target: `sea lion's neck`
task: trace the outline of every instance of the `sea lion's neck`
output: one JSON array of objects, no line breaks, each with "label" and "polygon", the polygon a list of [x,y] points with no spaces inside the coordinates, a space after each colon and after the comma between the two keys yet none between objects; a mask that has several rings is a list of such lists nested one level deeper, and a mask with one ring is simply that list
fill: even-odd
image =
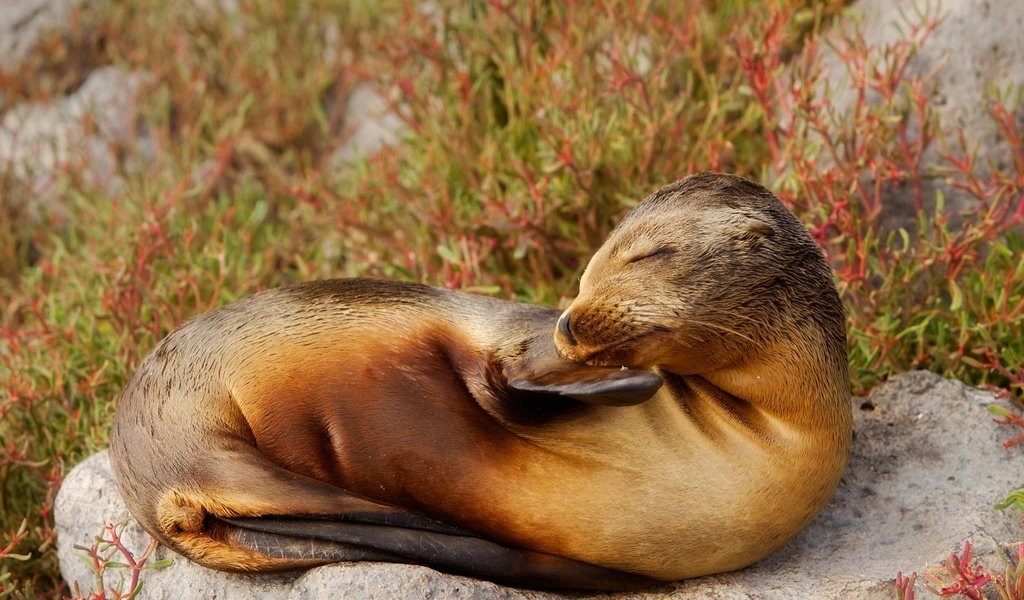
[{"label": "sea lion's neck", "polygon": [[797,429],[806,431],[825,430],[844,435],[850,430],[851,414],[847,366],[844,357],[832,357],[811,335],[778,342],[747,360],[702,374],[703,378],[723,391],[750,404],[754,408],[777,420]]}]

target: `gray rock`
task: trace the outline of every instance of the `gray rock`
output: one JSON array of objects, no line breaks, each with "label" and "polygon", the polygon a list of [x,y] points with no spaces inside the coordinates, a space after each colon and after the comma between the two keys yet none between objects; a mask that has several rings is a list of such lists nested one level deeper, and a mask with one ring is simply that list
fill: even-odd
[{"label": "gray rock", "polygon": [[152,139],[136,126],[133,108],[138,97],[142,76],[107,66],[92,71],[81,87],[69,96],[45,103],[24,103],[16,106],[0,117],[0,168],[7,169],[30,187],[35,202],[47,207],[53,206],[61,190],[59,185],[65,170],[71,170],[80,173],[85,184],[98,189],[113,190],[119,184],[117,155],[122,154],[137,159],[150,160],[155,152]]},{"label": "gray rock", "polygon": [[[922,4],[913,0],[856,0],[836,26],[843,28],[858,27],[869,47],[879,47],[903,37],[896,25],[905,28],[907,15],[914,23],[915,6],[934,6],[942,19],[936,29],[918,51],[908,67],[908,75],[927,80],[935,87],[928,101],[953,150],[957,150],[956,128],[963,128],[969,146],[978,148],[977,162],[979,174],[985,174],[990,160],[1002,169],[1012,165],[1012,150],[999,133],[995,123],[988,114],[984,100],[991,86],[1003,89],[1024,87],[1024,46],[1021,42],[1021,33],[1024,29],[1024,3],[1019,0],[938,0]],[[841,114],[853,104],[855,94],[849,74],[837,57],[826,50],[823,59],[824,75],[834,92],[834,104]],[[893,192],[886,202],[885,222],[891,226],[904,226],[913,231],[917,216],[913,197],[908,187]],[[946,207],[957,213],[975,206],[976,202],[965,193],[953,189],[942,179],[925,179],[923,190],[926,206],[934,206],[935,193],[941,190],[946,198]],[[922,166],[944,164],[941,145],[935,141],[922,158]],[[1014,106],[1011,99],[1010,109],[1020,111],[1024,106]]]},{"label": "gray rock", "polygon": [[[1024,539],[1017,515],[994,511],[991,506],[1020,484],[1024,455],[1019,449],[1008,453],[1000,445],[1009,432],[1000,429],[984,410],[996,401],[991,393],[978,391],[928,373],[916,372],[902,375],[879,387],[868,399],[855,399],[855,445],[845,479],[824,512],[811,526],[781,550],[747,570],[677,583],[647,593],[614,595],[562,595],[505,588],[495,584],[442,574],[424,567],[373,563],[348,563],[325,566],[292,576],[244,576],[210,571],[160,548],[157,557],[175,557],[172,566],[144,574],[145,598],[177,598],[425,598],[539,599],[564,597],[654,599],[663,597],[725,600],[815,598],[891,599],[895,572],[919,571],[938,563],[968,538],[990,567],[997,564],[991,554],[996,546]],[[72,545],[89,545],[105,521],[128,520],[128,513],[116,490],[105,451],[81,463],[67,477],[56,500],[59,560],[64,578],[85,588],[92,582],[91,572]],[[148,542],[148,536],[132,521],[126,529],[127,545],[138,553]]]},{"label": "gray rock", "polygon": [[396,143],[402,124],[398,116],[391,112],[385,100],[366,84],[359,84],[351,92],[346,103],[344,120],[349,133],[344,143],[333,154],[330,159],[333,166],[339,167],[375,153],[385,146]]},{"label": "gray rock", "polygon": [[47,31],[58,31],[67,25],[71,11],[86,0],[0,0],[0,70],[12,71],[23,61],[33,47]]}]

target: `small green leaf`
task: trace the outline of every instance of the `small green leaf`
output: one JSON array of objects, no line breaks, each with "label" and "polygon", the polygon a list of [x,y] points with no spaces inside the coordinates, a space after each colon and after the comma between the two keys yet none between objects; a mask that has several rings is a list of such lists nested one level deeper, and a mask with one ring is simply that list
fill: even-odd
[{"label": "small green leaf", "polygon": [[1009,417],[1012,413],[1004,407],[997,405],[990,405],[987,409],[989,413],[993,414],[999,417]]},{"label": "small green leaf", "polygon": [[1014,491],[1001,502],[996,504],[995,508],[999,510],[1004,510],[1011,507],[1014,507],[1021,510],[1024,510],[1024,488],[1021,488]]},{"label": "small green leaf", "polygon": [[957,311],[963,306],[963,294],[959,286],[954,279],[950,279],[948,282],[950,297],[950,310]]},{"label": "small green leaf", "polygon": [[254,205],[248,219],[250,226],[256,226],[262,224],[268,213],[268,203],[264,200],[259,200]]},{"label": "small green leaf", "polygon": [[157,560],[147,565],[144,569],[151,570],[156,570],[165,568],[173,564],[173,559],[169,558],[165,558],[163,559]]},{"label": "small green leaf", "polygon": [[436,249],[441,258],[447,262],[455,264],[461,262],[457,254],[444,245],[438,245]]},{"label": "small green leaf", "polygon": [[467,292],[485,295],[493,295],[498,294],[501,290],[501,286],[473,286],[465,288]]},{"label": "small green leaf", "polygon": [[908,231],[904,228],[899,228],[899,234],[902,240],[903,244],[903,252],[908,251],[910,247],[910,237]]},{"label": "small green leaf", "polygon": [[815,11],[808,8],[797,11],[792,17],[792,22],[796,25],[802,25],[810,23],[815,20]]}]

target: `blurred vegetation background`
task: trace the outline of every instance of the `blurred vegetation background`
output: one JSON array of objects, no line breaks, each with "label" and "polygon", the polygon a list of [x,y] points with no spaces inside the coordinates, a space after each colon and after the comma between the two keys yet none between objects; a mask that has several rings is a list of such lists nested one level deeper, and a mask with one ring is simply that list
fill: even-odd
[{"label": "blurred vegetation background", "polygon": [[[99,136],[105,168],[97,175],[94,145],[65,152],[41,193],[36,171],[42,159],[0,165],[0,441],[0,595],[59,596],[52,516],[53,499],[66,470],[105,444],[117,395],[141,358],[179,322],[261,288],[317,278],[349,276],[393,277],[556,306],[571,300],[586,261],[626,210],[661,185],[703,169],[735,172],[770,186],[807,224],[831,259],[849,314],[852,389],[861,394],[893,372],[922,368],[1020,396],[1024,389],[1023,151],[1019,134],[1019,91],[979,92],[1010,150],[995,164],[975,164],[971,145],[930,113],[928,84],[905,68],[940,18],[926,11],[907,14],[897,42],[872,48],[854,31],[829,29],[845,3],[814,0],[560,3],[543,0],[433,3],[352,0],[238,0],[93,2],[75,10],[72,29],[42,39],[16,71],[0,73],[0,117],[16,114],[20,106],[61,102],[110,68],[131,77],[131,89],[114,90],[114,115],[86,121],[86,132]],[[361,125],[349,111],[354,97],[373,91],[396,125],[391,145],[359,158],[348,144]],[[852,100],[839,104],[822,77],[826,54],[837,67],[855,73]],[[886,218],[893,203],[911,204],[913,219],[901,222]],[[966,215],[945,207],[948,193],[968,199]],[[933,164],[921,158],[936,145],[944,149]],[[118,135],[100,135],[113,116]]]}]

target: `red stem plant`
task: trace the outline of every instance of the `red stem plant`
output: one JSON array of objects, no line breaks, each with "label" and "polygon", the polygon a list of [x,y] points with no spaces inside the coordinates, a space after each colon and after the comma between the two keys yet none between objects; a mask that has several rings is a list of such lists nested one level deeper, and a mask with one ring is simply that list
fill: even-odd
[{"label": "red stem plant", "polygon": [[993,584],[1000,596],[1001,600],[1024,600],[1024,542],[1016,544],[1016,554],[1007,548],[1000,548],[1000,557],[1005,566],[1004,570],[994,578]]},{"label": "red stem plant", "polygon": [[958,596],[972,600],[984,600],[984,587],[992,581],[991,575],[985,573],[982,565],[972,565],[972,546],[969,541],[965,541],[961,555],[951,554],[942,565],[930,568],[925,575],[927,589],[934,594],[943,597]]},{"label": "red stem plant", "polygon": [[[1014,426],[1024,430],[1024,416],[1013,411],[1000,406],[993,405],[989,407],[989,412],[998,416],[998,418],[993,420],[1000,425]],[[1003,443],[1004,448],[1008,448],[1024,442],[1024,432],[1009,439]]]},{"label": "red stem plant", "polygon": [[915,600],[915,587],[916,573],[911,573],[909,577],[904,577],[902,572],[898,572],[894,583],[895,595],[895,600]]},{"label": "red stem plant", "polygon": [[[157,542],[152,538],[142,554],[137,557],[124,544],[121,536],[125,525],[107,522],[102,535],[97,537],[94,543],[88,547],[75,545],[74,548],[84,553],[95,576],[94,589],[83,593],[76,582],[70,600],[131,600],[137,597],[143,586],[141,578],[143,571],[162,568],[170,564],[170,560],[166,559],[147,564],[152,553],[155,549]],[[116,585],[109,585],[106,580],[109,570],[127,569],[129,577],[126,588],[123,579]]]},{"label": "red stem plant", "polygon": [[[973,600],[983,600],[987,597],[986,590],[994,590],[1002,600],[1024,600],[1024,541],[1015,546],[1016,553],[1010,548],[999,548],[998,554],[1004,565],[1003,570],[995,575],[986,573],[982,565],[972,564],[972,544],[965,540],[961,554],[950,554],[942,565],[929,568],[924,576],[926,589],[933,595],[941,597],[955,597]],[[915,595],[914,586],[916,572],[905,578],[902,573],[898,573],[894,583],[895,600],[913,600]]]},{"label": "red stem plant", "polygon": [[[1019,127],[1006,94],[989,98],[989,109],[1007,148],[1006,168],[977,164],[962,132],[944,129],[930,106],[930,81],[911,74],[910,62],[938,25],[938,16],[927,12],[913,14],[903,26],[904,37],[882,47],[870,48],[860,33],[842,30],[825,40],[809,37],[798,56],[782,61],[786,49],[776,27],[763,34],[736,33],[733,43],[758,105],[770,152],[764,177],[774,180],[777,193],[804,219],[831,259],[849,310],[852,364],[861,389],[878,376],[916,368],[927,368],[972,381],[992,383],[1021,392],[1024,388],[1024,350],[1010,332],[1024,328],[1024,267],[1019,263],[1024,207],[1024,164]],[[911,203],[918,219],[891,225],[898,203]],[[943,193],[959,195],[968,212],[957,215],[945,206]],[[931,153],[938,139],[945,151]]]}]

